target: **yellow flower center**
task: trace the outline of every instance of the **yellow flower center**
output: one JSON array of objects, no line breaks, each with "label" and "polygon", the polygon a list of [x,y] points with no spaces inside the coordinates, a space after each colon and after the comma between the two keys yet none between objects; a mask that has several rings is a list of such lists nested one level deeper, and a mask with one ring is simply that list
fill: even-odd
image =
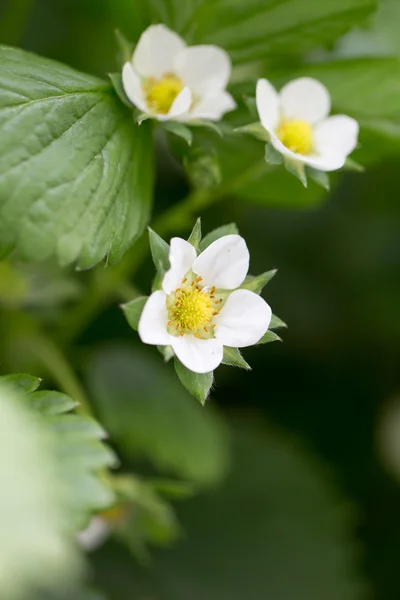
[{"label": "yellow flower center", "polygon": [[150,109],[156,113],[163,114],[168,114],[172,104],[184,87],[182,81],[172,73],[167,73],[159,80],[152,78],[148,79],[144,87],[147,103]]},{"label": "yellow flower center", "polygon": [[186,333],[193,334],[198,338],[206,339],[214,337],[214,332],[215,324],[212,323],[214,316],[218,314],[221,309],[223,298],[217,296],[215,287],[210,289],[202,288],[199,284],[203,279],[190,272],[182,281],[181,286],[168,296],[167,302],[168,318],[169,316],[168,327],[169,333],[176,336],[182,336]]},{"label": "yellow flower center", "polygon": [[312,126],[307,122],[302,120],[292,119],[287,121],[282,120],[277,131],[277,136],[280,140],[290,151],[301,154],[306,155],[310,154],[313,148]]}]

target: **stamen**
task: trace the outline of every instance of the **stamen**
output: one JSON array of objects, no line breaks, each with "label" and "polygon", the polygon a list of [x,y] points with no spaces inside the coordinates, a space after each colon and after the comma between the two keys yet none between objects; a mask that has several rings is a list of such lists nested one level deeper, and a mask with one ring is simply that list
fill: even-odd
[{"label": "stamen", "polygon": [[187,282],[187,278],[185,278],[182,280],[182,284],[185,284]]},{"label": "stamen", "polygon": [[199,282],[203,280],[204,279],[200,276],[198,277],[197,277],[195,281],[198,283]]},{"label": "stamen", "polygon": [[201,336],[197,333],[193,334],[195,335],[195,337],[199,339],[200,337]]},{"label": "stamen", "polygon": [[206,326],[203,327],[205,328],[203,328],[206,333],[208,333],[208,330]]}]

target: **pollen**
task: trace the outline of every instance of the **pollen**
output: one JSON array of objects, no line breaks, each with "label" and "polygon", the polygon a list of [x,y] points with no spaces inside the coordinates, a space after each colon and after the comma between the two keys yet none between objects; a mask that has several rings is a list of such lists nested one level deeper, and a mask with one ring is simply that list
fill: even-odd
[{"label": "pollen", "polygon": [[163,114],[167,114],[169,111],[176,97],[177,97],[184,87],[182,81],[172,73],[166,73],[161,79],[149,78],[144,85],[144,90],[149,108],[156,113]]},{"label": "pollen", "polygon": [[304,155],[307,155],[311,153],[313,148],[313,138],[311,125],[307,122],[302,120],[293,119],[291,120],[282,120],[277,131],[277,136],[279,139],[290,151]]},{"label": "pollen", "polygon": [[182,290],[177,299],[174,309],[174,318],[176,323],[183,329],[194,332],[201,328],[205,328],[209,324],[213,314],[214,306],[209,294],[196,287],[191,286]]}]

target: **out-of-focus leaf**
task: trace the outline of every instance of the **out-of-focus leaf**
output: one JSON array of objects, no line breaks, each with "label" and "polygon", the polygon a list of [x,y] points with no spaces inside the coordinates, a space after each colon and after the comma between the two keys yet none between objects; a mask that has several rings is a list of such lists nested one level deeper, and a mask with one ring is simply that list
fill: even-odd
[{"label": "out-of-focus leaf", "polygon": [[238,133],[245,134],[249,134],[257,139],[265,142],[269,142],[269,134],[265,129],[260,122],[255,122],[240,127],[235,130]]},{"label": "out-of-focus leaf", "polygon": [[238,234],[238,229],[235,223],[229,223],[231,224],[224,225],[212,231],[205,236],[200,243],[199,247],[200,251],[204,251],[208,246],[218,239],[227,235]]},{"label": "out-of-focus leaf", "polygon": [[148,297],[139,297],[121,306],[125,316],[130,326],[137,332],[139,320],[142,313],[144,307],[147,301]]},{"label": "out-of-focus leaf", "polygon": [[29,394],[27,400],[32,408],[45,416],[54,416],[68,412],[74,409],[79,404],[66,395],[56,391],[35,391]]},{"label": "out-of-focus leaf", "polygon": [[203,405],[204,405],[209,395],[213,382],[213,372],[199,374],[189,370],[175,357],[174,365],[175,363],[175,369],[179,379],[183,386]]},{"label": "out-of-focus leaf", "polygon": [[28,260],[41,260],[55,253],[62,264],[76,262],[79,268],[89,268],[107,255],[109,262],[116,262],[142,231],[148,218],[152,192],[152,142],[151,127],[135,128],[130,111],[123,107],[108,83],[92,76],[80,73],[64,65],[17,49],[0,46],[0,126],[2,133],[0,152],[0,254],[6,255],[14,250],[18,256]]},{"label": "out-of-focus leaf", "polygon": [[189,0],[183,3],[179,0],[152,0],[151,4],[153,20],[163,22],[184,34],[189,34],[191,42],[217,44],[228,51],[234,63],[241,63],[265,57],[276,52],[299,53],[332,42],[354,25],[364,21],[377,6],[376,0],[325,0],[319,3],[312,0],[265,0],[261,2],[257,0]]},{"label": "out-of-focus leaf", "polygon": [[28,374],[13,374],[2,376],[0,377],[0,381],[10,386],[18,392],[24,394],[28,394],[35,391],[40,385],[41,379]]},{"label": "out-of-focus leaf", "polygon": [[142,347],[139,352],[127,347],[111,346],[94,355],[87,373],[87,379],[98,413],[114,441],[125,455],[132,457],[145,456],[160,470],[177,474],[185,480],[204,485],[215,483],[223,477],[227,464],[227,435],[222,423],[209,406],[206,411],[186,393],[170,366],[146,353]]},{"label": "out-of-focus leaf", "polygon": [[78,576],[79,558],[74,551],[69,515],[69,505],[64,494],[64,483],[56,455],[56,441],[46,426],[29,408],[26,402],[18,393],[18,383],[14,389],[1,381],[0,388],[0,528],[2,532],[0,543],[0,596],[9,600],[25,598],[37,587],[53,587],[73,580]]},{"label": "out-of-focus leaf", "polygon": [[[116,569],[126,584],[119,600],[153,597],[159,600],[234,600],[272,598],[283,600],[362,600],[367,596],[360,570],[358,551],[353,541],[353,512],[334,485],[331,477],[324,467],[297,442],[272,429],[256,430],[243,426],[237,429],[234,443],[233,466],[225,485],[211,494],[204,494],[182,503],[177,511],[186,536],[167,552],[156,552],[150,568],[133,570],[119,553],[116,562],[106,549],[95,557],[97,578],[111,593]],[[126,568],[132,583],[122,574]]]}]

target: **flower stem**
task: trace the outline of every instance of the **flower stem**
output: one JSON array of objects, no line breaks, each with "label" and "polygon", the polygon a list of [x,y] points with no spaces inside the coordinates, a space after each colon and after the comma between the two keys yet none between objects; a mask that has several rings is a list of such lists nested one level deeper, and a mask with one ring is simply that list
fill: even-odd
[{"label": "flower stem", "polygon": [[[103,266],[96,267],[84,297],[64,318],[59,332],[61,340],[64,344],[72,343],[107,304],[114,300],[122,298],[126,300],[127,278],[135,274],[145,259],[149,250],[148,235],[143,235],[130,249],[118,264],[105,270]],[[152,227],[159,235],[181,231],[191,226],[194,218],[204,209],[227,196],[245,187],[266,172],[266,166],[264,158],[250,167],[235,178],[215,189],[197,190],[192,191],[186,198],[171,207],[154,220]]]}]

